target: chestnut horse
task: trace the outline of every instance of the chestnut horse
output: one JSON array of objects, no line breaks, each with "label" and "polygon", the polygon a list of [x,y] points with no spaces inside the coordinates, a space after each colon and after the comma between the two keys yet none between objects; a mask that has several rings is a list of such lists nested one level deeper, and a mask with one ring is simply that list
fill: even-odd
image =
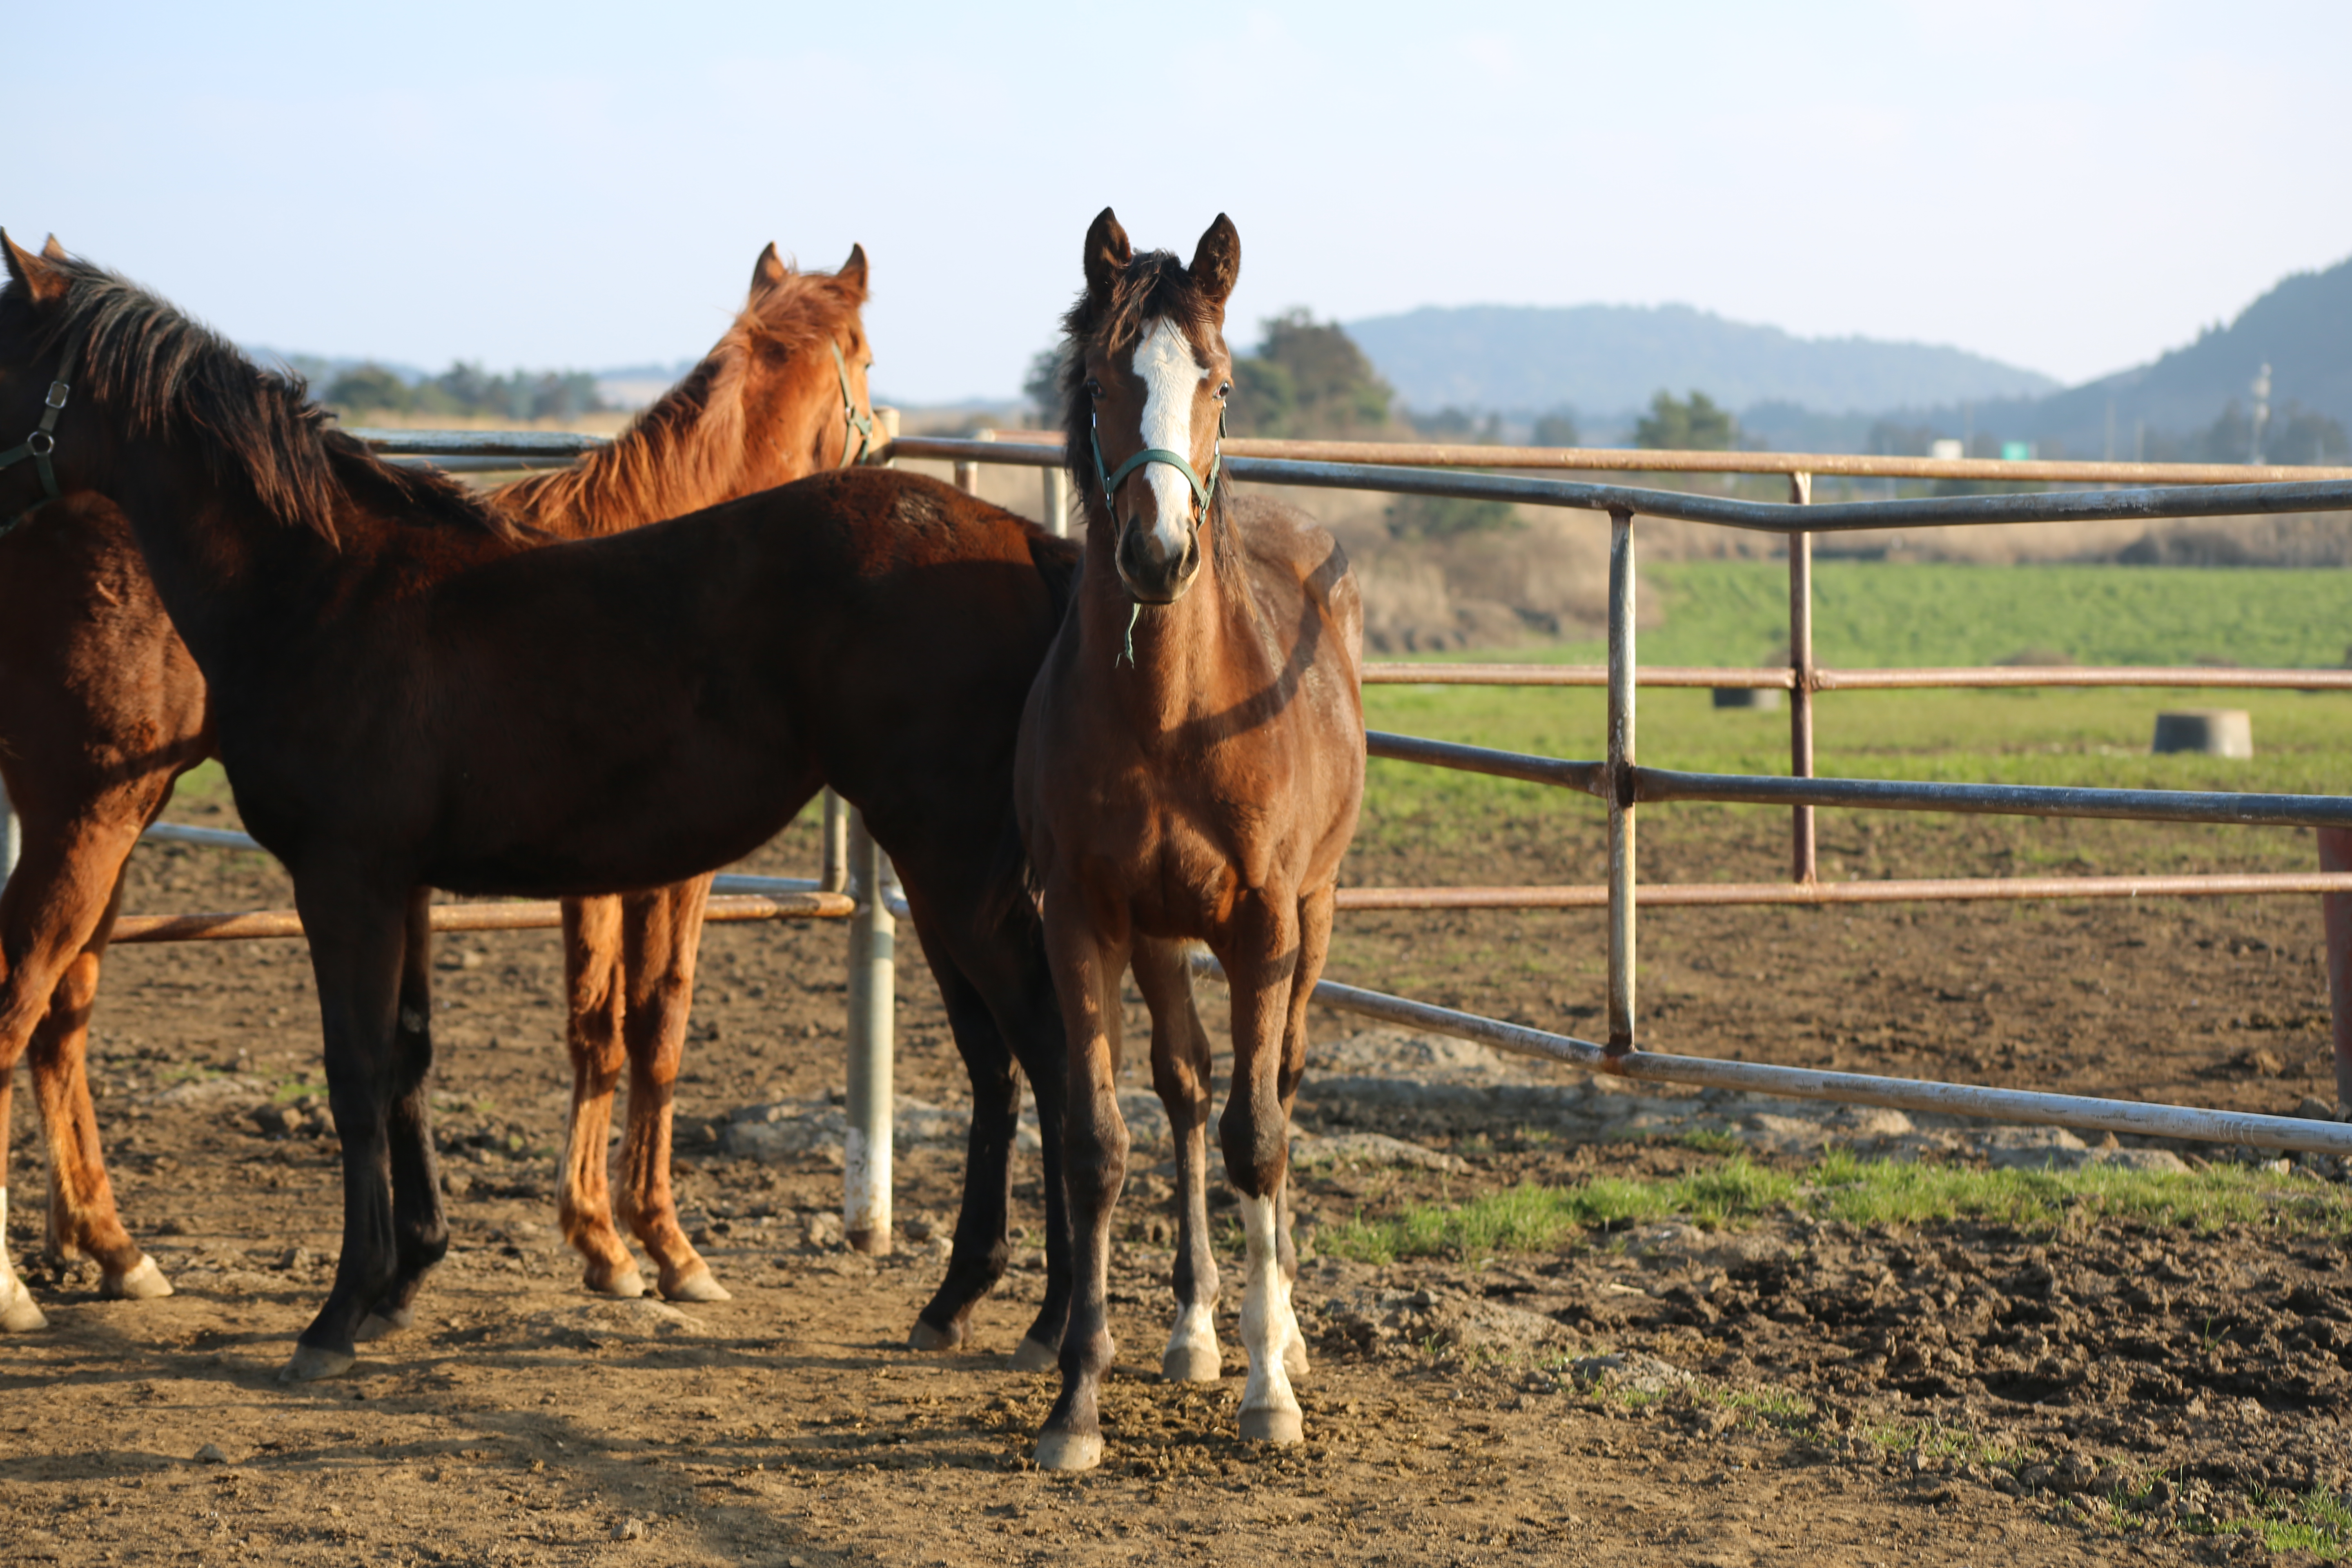
[{"label": "chestnut horse", "polygon": [[[28,1051],[50,1156],[49,1250],[58,1257],[92,1256],[101,1266],[101,1294],[122,1299],[168,1294],[169,1283],[122,1227],[102,1161],[84,1062],[89,1017],[130,851],[167,802],[177,777],[213,752],[203,679],[158,600],[126,521],[96,497],[75,496],[16,539],[0,560],[0,769],[27,828],[26,858],[0,898],[0,1215],[5,1205],[7,1104],[16,1060]],[[570,467],[488,491],[491,504],[551,537],[577,538],[620,531],[768,488],[865,455],[872,427],[863,384],[867,354],[858,312],[866,296],[867,264],[861,248],[833,276],[787,268],[771,244],[756,260],[747,303],[712,352],[614,441]],[[706,878],[646,894],[566,901],[565,947],[573,1100],[558,1214],[595,1290],[635,1297],[646,1288],[614,1226],[605,1174],[611,1099],[625,1058],[633,1076],[624,1155],[623,1215],[656,1261],[664,1295],[705,1300],[725,1295],[677,1223],[667,1181],[670,1092],[683,1046]],[[0,1330],[38,1329],[46,1320],[10,1270],[0,1237]],[[53,237],[44,256],[64,258]]]},{"label": "chestnut horse", "polygon": [[568,897],[662,887],[730,862],[768,839],[828,782],[857,807],[898,870],[976,1090],[966,1200],[946,1279],[918,1329],[933,1344],[960,1341],[971,1307],[1001,1274],[1018,1058],[1036,1088],[1046,1149],[1050,1285],[1029,1340],[1058,1343],[1068,1262],[1058,1173],[1061,1026],[1034,912],[1024,899],[1010,778],[1020,706],[1067,600],[1076,552],[1030,523],[919,477],[851,468],[615,536],[547,544],[441,475],[386,466],[338,431],[292,386],[133,286],[85,262],[29,256],[0,237],[11,279],[0,297],[0,429],[40,424],[47,388],[71,387],[50,464],[0,466],[0,518],[55,493],[103,495],[129,520],[159,595],[207,681],[221,755],[248,830],[288,867],[309,938],[344,1170],[344,1231],[333,1288],[283,1374],[308,1379],[348,1369],[363,1323],[399,1327],[446,1241],[425,1089],[431,1058],[426,889]]},{"label": "chestnut horse", "polygon": [[1222,322],[1240,267],[1237,232],[1220,214],[1187,266],[1165,251],[1137,256],[1108,207],[1086,237],[1084,292],[1066,318],[1067,454],[1087,511],[1087,546],[1076,597],[1025,705],[1016,763],[1016,800],[1068,1038],[1065,1167],[1073,1232],[1073,1299],[1061,1353],[1062,1388],[1035,1449],[1041,1468],[1083,1470],[1101,1458],[1097,1388],[1115,1352],[1105,1312],[1109,1227],[1129,1144],[1114,1090],[1121,1044],[1120,974],[1129,963],[1152,1016],[1152,1074],[1176,1140],[1182,1204],[1175,1286],[1180,1311],[1162,1364],[1171,1378],[1215,1378],[1220,1364],[1211,1317],[1217,1289],[1202,1199],[1210,1051],[1193,1001],[1185,943],[1204,942],[1222,963],[1232,990],[1234,1067],[1219,1134],[1229,1179],[1241,1195],[1247,1247],[1241,1329],[1249,1364],[1239,1424],[1245,1439],[1299,1442],[1302,1418],[1288,1379],[1306,1371],[1305,1348],[1288,1301],[1296,1269],[1286,1192],[1288,1117],[1304,1066],[1307,1003],[1327,955],[1338,873],[1357,819],[1364,770],[1359,592],[1337,542],[1299,511],[1263,500],[1233,500],[1219,483],[1219,441],[1232,371]]}]

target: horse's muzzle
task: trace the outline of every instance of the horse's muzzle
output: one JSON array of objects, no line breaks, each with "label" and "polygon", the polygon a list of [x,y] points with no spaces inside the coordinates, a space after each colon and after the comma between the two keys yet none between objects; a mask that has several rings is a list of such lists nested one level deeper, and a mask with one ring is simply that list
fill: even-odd
[{"label": "horse's muzzle", "polygon": [[1121,531],[1114,562],[1121,580],[1131,596],[1140,604],[1166,605],[1181,597],[1197,575],[1202,560],[1197,521],[1187,521],[1181,550],[1171,555],[1166,552],[1153,531],[1131,517]]}]

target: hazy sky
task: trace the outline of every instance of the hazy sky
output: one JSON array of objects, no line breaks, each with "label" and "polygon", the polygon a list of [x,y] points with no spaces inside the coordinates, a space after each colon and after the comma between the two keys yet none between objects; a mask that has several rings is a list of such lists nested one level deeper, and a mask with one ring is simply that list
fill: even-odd
[{"label": "hazy sky", "polygon": [[2075,381],[2142,360],[2239,310],[2284,274],[2352,256],[2352,6],[2342,4],[1875,4],[1076,5],[509,5],[98,4],[8,6],[8,149],[0,161],[0,220],[22,242],[45,235],[152,286],[247,343],[414,362],[603,367],[698,354],[737,305],[764,241],[828,268],[861,240],[874,260],[877,391],[910,402],[1010,393],[1078,283],[1078,245],[1094,213],[1113,204],[1139,244],[1189,250],[1217,210],[1231,213],[1244,242],[1234,337],[1295,303],[1342,319],[1436,303],[1684,302],[1809,335],[1864,334],[1952,343]]}]

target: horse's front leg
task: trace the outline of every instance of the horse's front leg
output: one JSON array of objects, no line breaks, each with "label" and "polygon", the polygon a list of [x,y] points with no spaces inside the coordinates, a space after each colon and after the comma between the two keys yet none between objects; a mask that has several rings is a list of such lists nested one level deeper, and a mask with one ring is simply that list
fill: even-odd
[{"label": "horse's front leg", "polygon": [[[102,1295],[121,1300],[170,1295],[170,1284],[128,1234],[120,1218],[103,1159],[86,1068],[88,1031],[104,952],[120,903],[122,868],[154,802],[110,796],[84,801],[66,824],[35,822],[27,852],[0,901],[0,1074],[11,1068],[20,1050],[27,1056],[47,1147],[49,1172],[48,1247],[58,1258],[88,1256],[100,1263]],[[19,1287],[12,1308],[4,1251],[0,1251],[0,1328],[39,1327],[39,1313]],[[0,1152],[0,1191],[5,1184],[5,1152]]]},{"label": "horse's front leg", "polygon": [[322,1019],[325,1071],[343,1160],[343,1232],[335,1279],[328,1297],[279,1374],[281,1382],[298,1382],[339,1375],[353,1364],[356,1330],[400,1271],[388,1125],[396,1081],[394,1037],[407,938],[409,889],[375,886],[362,879],[315,875],[297,878],[297,904],[309,941]]},{"label": "horse's front leg", "polygon": [[623,1028],[631,1073],[620,1196],[622,1217],[656,1263],[660,1294],[672,1300],[718,1301],[731,1299],[685,1235],[677,1220],[670,1179],[675,1087],[687,1037],[700,931],[711,879],[705,877],[624,899],[624,964],[627,995]]},{"label": "horse's front leg", "polygon": [[430,889],[419,888],[411,892],[405,916],[405,939],[386,1106],[387,1150],[391,1173],[396,1266],[393,1279],[372,1304],[354,1336],[361,1341],[373,1340],[411,1325],[414,1301],[426,1274],[446,1255],[448,1237],[430,1122],[429,1085],[432,1061]]},{"label": "horse's front leg", "polygon": [[1123,1184],[1129,1138],[1115,1096],[1122,1010],[1118,986],[1125,966],[1124,942],[1089,926],[1076,888],[1062,885],[1048,889],[1044,909],[1047,950],[1062,1006],[1067,1040],[1066,1099],[1063,1109],[1064,1176],[1073,1230],[1072,1300],[1059,1354],[1063,1387],[1040,1436],[1034,1459],[1043,1470],[1081,1471],[1099,1463],[1103,1449],[1099,1423],[1099,1385],[1117,1352],[1107,1321],[1108,1265],[1113,1209]]},{"label": "horse's front leg", "polygon": [[1133,974],[1152,1016],[1152,1064],[1154,1086],[1169,1118],[1177,1169],[1178,1245],[1172,1283],[1179,1310],[1162,1360],[1163,1375],[1173,1382],[1214,1382],[1223,1374],[1214,1321],[1219,1279],[1211,1242],[1207,1210],[1205,1136],[1212,1085],[1212,1049],[1196,1009],[1187,958],[1182,944],[1138,936],[1134,943]]},{"label": "horse's front leg", "polygon": [[572,1100],[558,1198],[559,1224],[567,1240],[586,1260],[584,1282],[592,1291],[630,1299],[646,1294],[645,1281],[614,1223],[608,1186],[608,1139],[614,1098],[625,1060],[624,1036],[625,1007],[622,900],[607,896],[564,900],[562,906],[567,1008],[566,1046],[572,1070]]},{"label": "horse's front leg", "polygon": [[1234,1062],[1228,1101],[1219,1127],[1229,1179],[1241,1195],[1246,1242],[1241,1331],[1250,1363],[1239,1419],[1243,1438],[1285,1444],[1303,1440],[1303,1418],[1290,1383],[1291,1344],[1300,1339],[1289,1304],[1282,1192],[1286,1178],[1288,1120],[1283,1069],[1297,978],[1304,971],[1301,910],[1295,900],[1258,895],[1244,903],[1223,935],[1219,953],[1232,989]]}]

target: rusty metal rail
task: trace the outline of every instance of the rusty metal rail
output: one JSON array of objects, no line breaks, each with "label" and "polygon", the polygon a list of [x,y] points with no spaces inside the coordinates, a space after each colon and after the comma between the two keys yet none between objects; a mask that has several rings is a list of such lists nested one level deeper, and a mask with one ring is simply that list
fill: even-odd
[{"label": "rusty metal rail", "polygon": [[[122,916],[117,921],[111,941],[116,944],[166,942],[290,939],[305,935],[299,916],[293,910],[262,910],[157,916]],[[705,921],[720,923],[793,919],[848,919],[856,913],[856,901],[842,892],[803,891],[765,896],[714,896],[706,902]],[[561,904],[551,900],[431,905],[430,926],[436,933],[553,929],[562,926]]]},{"label": "rusty metal rail", "polygon": [[[2168,667],[1994,666],[1839,669],[1816,667],[1808,682],[1813,691],[1929,689],[2140,688],[2298,690],[2352,690],[2352,668],[2245,668],[2201,666]],[[1361,668],[1364,685],[1467,685],[1517,687],[1606,688],[1607,666],[1371,661]],[[1782,668],[1645,666],[1636,671],[1636,684],[1651,688],[1790,689],[1809,684],[1797,669]]]}]

